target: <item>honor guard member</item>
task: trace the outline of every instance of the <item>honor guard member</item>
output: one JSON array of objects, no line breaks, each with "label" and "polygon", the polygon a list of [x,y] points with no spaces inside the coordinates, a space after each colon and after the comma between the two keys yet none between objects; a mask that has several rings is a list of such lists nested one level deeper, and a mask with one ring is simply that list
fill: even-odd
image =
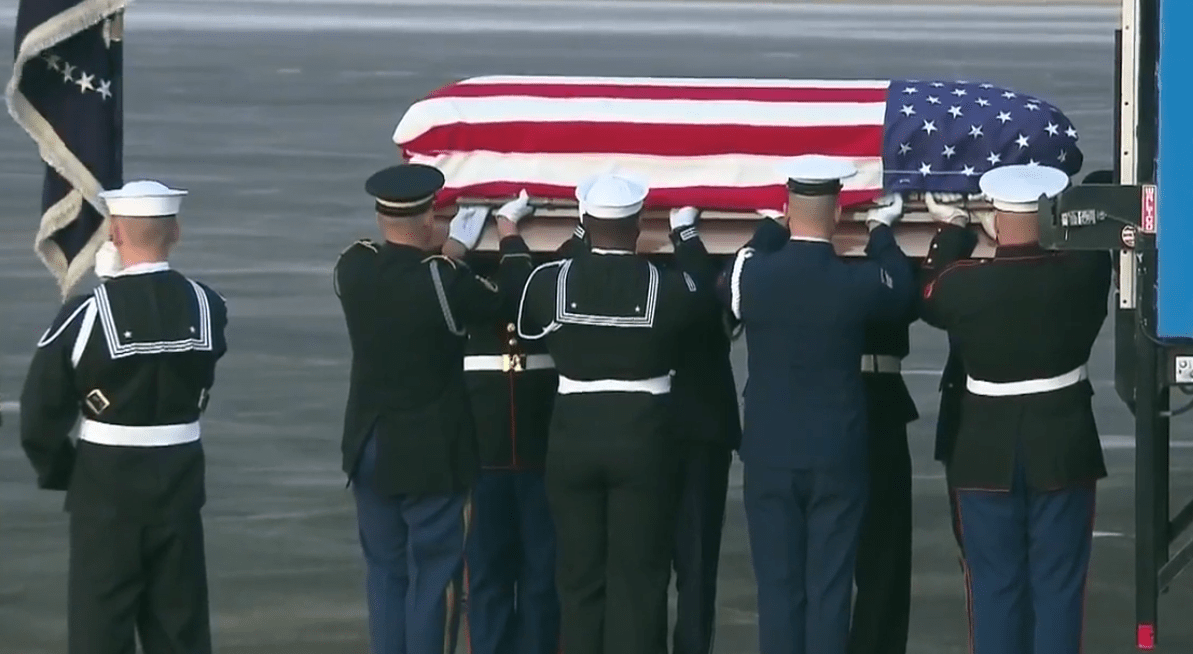
[{"label": "honor guard member", "polygon": [[591,248],[536,268],[526,286],[518,313],[518,334],[524,340],[544,339],[559,374],[546,461],[547,491],[557,535],[557,585],[560,592],[562,651],[572,654],[665,654],[667,647],[668,592],[674,518],[676,457],[669,427],[671,372],[678,364],[680,339],[701,306],[694,280],[689,275],[662,268],[635,253],[642,207],[648,192],[646,185],[623,175],[602,175],[581,183],[576,192]]},{"label": "honor guard member", "polygon": [[859,541],[855,571],[856,596],[853,607],[849,645],[849,654],[906,654],[909,630],[912,569],[912,466],[906,425],[920,417],[901,373],[901,363],[910,350],[909,327],[918,319],[915,305],[898,320],[872,321],[865,326],[861,371],[865,390],[869,436],[869,493]]},{"label": "honor guard member", "polygon": [[837,256],[830,240],[840,213],[841,181],[858,173],[852,164],[838,159],[809,155],[785,163],[789,199],[786,218],[764,218],[750,243],[740,250],[717,284],[736,319],[741,321],[749,344],[743,441],[739,452],[744,465],[744,500],[758,591],[760,654],[845,654],[847,645],[856,550],[867,497],[867,397],[860,367],[868,322],[906,320],[916,295],[909,261],[898,247],[890,224],[902,214],[902,199],[898,195],[868,216],[871,232],[866,262],[846,263]]},{"label": "honor guard member", "polygon": [[967,375],[955,441],[948,463],[948,476],[955,489],[972,611],[971,632],[973,654],[1079,653],[1082,639],[1084,595],[1093,528],[1096,480],[1107,476],[1092,408],[1092,390],[1085,364],[1106,316],[1112,268],[1109,252],[1047,252],[1038,243],[1037,203],[1041,196],[1053,197],[1069,185],[1065,173],[1045,166],[1007,166],[988,171],[978,183],[994,204],[998,245],[992,260],[967,260],[972,242],[962,236],[968,214],[958,208],[934,239],[925,266],[928,273],[923,292],[922,318],[947,332]]},{"label": "honor guard member", "polygon": [[[225,354],[226,305],[220,294],[172,269],[167,259],[180,234],[176,217],[185,192],[151,181],[138,181],[99,194],[108,208],[110,235],[124,268],[101,264],[96,274],[109,276],[89,293],[68,300],[38,343],[21,396],[21,443],[36,472],[40,488],[66,491],[66,509],[69,513],[68,650],[71,654],[124,654],[134,651],[137,635],[145,654],[206,654],[212,651],[201,509],[205,502],[205,467],[199,420],[207,405],[217,362]],[[77,444],[68,437],[81,412]]]},{"label": "honor guard member", "polygon": [[[344,312],[353,355],[342,447],[343,465],[356,499],[360,538],[366,564],[371,648],[373,654],[441,654],[455,647],[469,509],[468,494],[479,468],[474,424],[464,378],[463,360],[468,326],[488,327],[513,301],[531,267],[524,257],[506,257],[500,268],[498,287],[471,272],[463,263],[429,251],[434,234],[434,200],[445,179],[434,167],[411,164],[387,168],[371,176],[364,187],[373,198],[383,243],[360,240],[342,252],[335,269],[336,290]],[[488,213],[464,207],[453,220],[448,234],[475,244]],[[510,216],[497,218],[503,255],[529,251]]]},{"label": "honor guard member", "polygon": [[[730,355],[730,333],[723,308],[704,314],[686,333],[671,385],[672,421],[679,454],[679,497],[673,559],[677,600],[676,620],[673,633],[673,654],[711,654],[715,637],[717,576],[732,453],[739,446],[741,437],[740,409]],[[716,306],[715,285],[717,270],[699,238],[696,226],[698,212],[691,207],[672,211],[670,238],[676,253],[696,262],[680,261],[680,268],[690,269],[700,292],[710,294],[709,302]]]},{"label": "honor guard member", "polygon": [[[543,477],[549,423],[558,381],[553,362],[542,341],[523,341],[517,337],[515,322],[516,305],[512,305],[491,323],[470,331],[464,362],[464,375],[475,420],[481,471],[472,495],[473,513],[466,551],[465,577],[468,589],[464,632],[470,654],[557,654],[559,642],[559,608],[554,578],[555,540]],[[533,212],[525,193],[496,211],[497,215],[517,220]],[[503,255],[523,259],[527,272],[532,269],[529,251]],[[476,261],[472,268],[479,271],[485,262]],[[454,247],[460,243],[449,239],[445,248]],[[476,243],[463,243],[471,250]]]}]

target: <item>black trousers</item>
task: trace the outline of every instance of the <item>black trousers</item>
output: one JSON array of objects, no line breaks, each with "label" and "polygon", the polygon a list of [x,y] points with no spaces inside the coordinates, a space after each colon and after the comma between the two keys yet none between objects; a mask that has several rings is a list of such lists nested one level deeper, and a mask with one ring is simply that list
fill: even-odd
[{"label": "black trousers", "polygon": [[682,445],[679,475],[679,498],[673,564],[676,577],[677,613],[673,637],[672,654],[711,654],[715,636],[716,614],[716,586],[732,453],[728,445],[705,442],[687,442]]},{"label": "black trousers", "polygon": [[849,645],[849,654],[906,654],[909,630],[912,542],[912,472],[906,424],[872,424],[870,439],[870,486],[868,503],[860,539],[855,572],[856,593]]},{"label": "black trousers", "polygon": [[668,590],[675,515],[676,467],[674,454],[668,457],[664,447],[612,447],[599,449],[552,450],[547,455],[545,477],[548,499],[556,531],[556,575],[561,611],[561,649],[568,654],[667,654]]},{"label": "black trousers", "polygon": [[69,523],[70,541],[68,596],[68,654],[136,654],[135,641],[138,635],[143,654],[208,654],[212,653],[202,520],[197,513],[163,523],[114,520],[71,514]]}]

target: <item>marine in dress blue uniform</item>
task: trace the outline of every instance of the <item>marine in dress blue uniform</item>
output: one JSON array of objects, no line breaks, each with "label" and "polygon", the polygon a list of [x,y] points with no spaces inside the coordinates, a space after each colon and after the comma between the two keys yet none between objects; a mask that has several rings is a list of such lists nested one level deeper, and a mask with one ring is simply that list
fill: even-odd
[{"label": "marine in dress blue uniform", "polygon": [[968,260],[972,241],[963,236],[967,213],[958,210],[953,224],[946,223],[934,240],[925,263],[922,318],[947,332],[966,374],[955,440],[948,459],[948,478],[955,491],[970,603],[973,654],[1077,654],[1081,649],[1084,594],[1092,540],[1096,480],[1107,475],[1092,409],[1092,387],[1087,378],[1086,363],[1106,315],[1112,268],[1109,252],[1051,252],[1039,247],[1036,215],[1038,197],[1056,195],[1069,184],[1064,172],[1043,166],[1007,166],[985,173],[979,184],[995,205],[998,246],[992,260]]},{"label": "marine in dress blue uniform", "polygon": [[[360,538],[366,565],[371,650],[373,654],[439,654],[455,651],[471,490],[479,468],[474,423],[464,377],[464,354],[468,327],[488,327],[514,300],[531,268],[526,257],[507,257],[500,267],[497,286],[473,273],[462,262],[428,251],[434,228],[433,203],[445,177],[433,167],[407,164],[384,169],[367,180],[366,190],[372,197],[385,242],[358,241],[342,253],[335,267],[335,285],[344,313],[352,349],[351,380],[342,441],[342,462],[356,501]],[[453,220],[450,234],[480,234],[489,212],[462,209]],[[503,255],[529,251],[511,220],[498,218]]]},{"label": "marine in dress blue uniform", "polygon": [[857,174],[852,164],[831,158],[805,155],[787,164],[789,230],[772,218],[763,219],[749,244],[740,251],[717,285],[736,318],[742,322],[749,345],[743,440],[740,453],[744,466],[744,498],[758,593],[760,654],[845,654],[847,646],[856,550],[867,497],[867,400],[860,365],[864,352],[866,324],[876,320],[897,321],[908,315],[916,295],[909,261],[896,244],[890,224],[901,212],[901,197],[869,216],[872,229],[865,263],[847,263],[838,258],[830,240],[839,210],[840,181]]},{"label": "marine in dress blue uniform", "polygon": [[[674,530],[676,460],[673,433],[669,428],[671,373],[677,365],[683,333],[702,311],[720,311],[714,295],[698,293],[693,276],[656,265],[634,251],[647,186],[637,180],[621,175],[602,175],[580,184],[576,192],[591,245],[564,259],[537,267],[526,285],[516,324],[521,339],[543,339],[560,375],[546,459],[546,485],[557,537],[557,585],[560,593],[562,651],[572,654],[665,654],[667,650],[667,595]],[[701,252],[685,248],[676,255],[683,262],[701,258]]]},{"label": "marine in dress blue uniform", "polygon": [[[467,545],[465,576],[468,590],[464,632],[469,654],[556,654],[559,644],[559,607],[554,578],[555,540],[543,477],[549,423],[558,381],[553,362],[542,342],[518,339],[513,306],[490,324],[470,330],[464,361],[465,379],[475,419],[481,469],[473,494],[473,516]],[[497,210],[497,214],[520,219],[532,211],[524,194]],[[495,269],[499,262],[477,255],[469,265],[480,272]],[[530,253],[511,253],[500,257],[522,257],[529,263]]]},{"label": "marine in dress blue uniform", "polygon": [[[111,237],[119,254],[115,265],[106,267],[98,256],[96,270],[103,280],[93,291],[68,299],[38,343],[21,396],[21,444],[35,470],[40,488],[66,491],[70,538],[67,633],[69,654],[127,654],[134,651],[137,637],[145,654],[208,654],[212,651],[201,509],[205,502],[205,469],[200,423],[214,380],[216,364],[226,351],[225,330],[227,315],[224,299],[211,288],[171,269],[167,255],[178,239],[176,216],[185,193],[151,181],[139,181],[99,194],[109,208]],[[82,413],[77,442],[68,436]]]},{"label": "marine in dress blue uniform", "polygon": [[912,467],[906,425],[920,416],[901,374],[902,359],[909,354],[909,326],[918,319],[914,308],[898,320],[869,322],[866,326],[861,367],[867,403],[867,421],[869,432],[869,496],[859,542],[855,572],[856,598],[854,603],[849,644],[849,654],[905,654],[909,630],[912,556]]}]

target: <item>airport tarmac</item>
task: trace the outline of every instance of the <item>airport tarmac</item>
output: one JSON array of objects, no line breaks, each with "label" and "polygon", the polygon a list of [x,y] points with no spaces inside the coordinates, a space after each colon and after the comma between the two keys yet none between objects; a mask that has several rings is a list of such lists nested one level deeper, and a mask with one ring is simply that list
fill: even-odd
[{"label": "airport tarmac", "polygon": [[[329,271],[342,248],[375,230],[362,181],[376,169],[396,161],[391,130],[408,104],[448,81],[480,74],[557,74],[770,77],[980,79],[1041,97],[1059,105],[1080,129],[1088,170],[1111,164],[1115,13],[1095,9],[972,7],[967,12],[858,5],[782,6],[711,10],[713,3],[635,2],[557,2],[545,10],[515,1],[395,3],[312,0],[286,2],[203,0],[142,0],[130,10],[126,40],[126,179],[153,177],[188,189],[176,266],[215,287],[230,300],[229,352],[222,364],[205,424],[210,502],[205,512],[216,650],[225,654],[337,654],[367,651],[362,567],[351,499],[339,469],[339,437],[350,353]],[[15,414],[7,403],[0,433],[0,654],[51,654],[64,650],[66,535],[61,493],[39,492],[17,443]],[[931,458],[939,373],[944,361],[943,334],[917,323],[906,373],[922,417],[909,426],[915,478],[915,548],[911,654],[968,653],[963,592],[939,466]],[[1133,647],[1133,418],[1114,393],[1109,324],[1090,365],[1110,475],[1101,485],[1087,609],[1086,654],[1119,654]],[[32,347],[57,308],[57,290],[31,248],[38,220],[42,169],[33,142],[8,119],[0,127],[0,392],[15,401]],[[721,564],[716,654],[757,652],[755,598],[741,498],[740,467],[735,465]],[[1193,580],[1182,577],[1161,601],[1160,652],[1186,652],[1193,648]],[[1177,418],[1172,464],[1177,499],[1193,496],[1193,429]],[[0,50],[11,51],[11,16],[0,12]],[[736,348],[739,383],[744,382],[744,350]]]}]

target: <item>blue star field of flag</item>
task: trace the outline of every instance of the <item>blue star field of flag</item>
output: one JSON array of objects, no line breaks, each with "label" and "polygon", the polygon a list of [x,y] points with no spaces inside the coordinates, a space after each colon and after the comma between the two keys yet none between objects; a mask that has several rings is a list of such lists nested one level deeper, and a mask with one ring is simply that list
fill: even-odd
[{"label": "blue star field of flag", "polygon": [[1037,98],[983,83],[905,80],[893,80],[889,86],[883,143],[884,192],[980,193],[978,181],[982,174],[996,167],[1019,164],[1052,166],[1074,176],[1081,168],[1084,158],[1077,145],[1078,133],[1072,123],[1054,106]]},{"label": "blue star field of flag", "polygon": [[[103,12],[113,11],[112,4],[90,0],[20,0],[15,35],[19,57],[24,51],[26,37],[38,29],[51,45],[21,62],[18,91],[40,120],[24,117],[47,162],[42,193],[43,225],[73,190],[85,195],[74,217],[54,217],[57,227],[48,239],[57,251],[53,257],[68,265],[88,244],[103,224],[103,217],[94,205],[98,201],[89,187],[114,188],[122,184],[123,143],[122,108],[122,45],[119,35],[112,31]],[[39,243],[39,251],[49,244]],[[90,18],[92,22],[84,22],[79,18]]]}]

